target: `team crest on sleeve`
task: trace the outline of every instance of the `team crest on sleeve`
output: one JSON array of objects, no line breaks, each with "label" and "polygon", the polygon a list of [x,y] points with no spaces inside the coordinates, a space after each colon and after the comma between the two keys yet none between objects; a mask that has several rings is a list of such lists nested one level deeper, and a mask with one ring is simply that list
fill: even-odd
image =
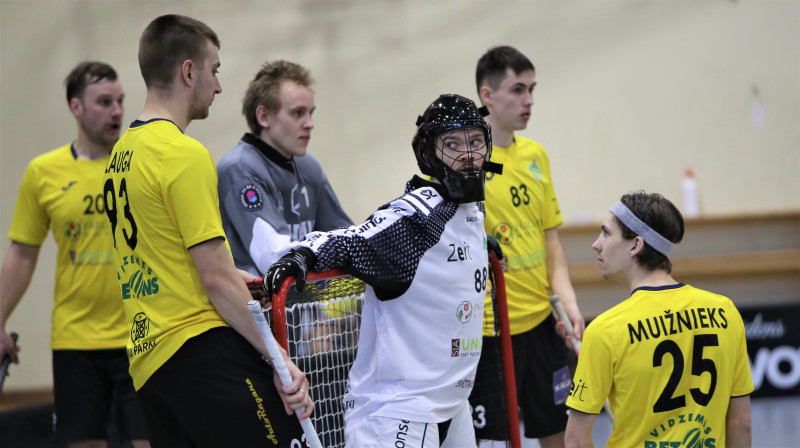
[{"label": "team crest on sleeve", "polygon": [[240,196],[241,202],[244,208],[248,210],[257,210],[261,208],[263,204],[263,195],[260,190],[257,186],[252,184],[248,184],[240,190]]}]

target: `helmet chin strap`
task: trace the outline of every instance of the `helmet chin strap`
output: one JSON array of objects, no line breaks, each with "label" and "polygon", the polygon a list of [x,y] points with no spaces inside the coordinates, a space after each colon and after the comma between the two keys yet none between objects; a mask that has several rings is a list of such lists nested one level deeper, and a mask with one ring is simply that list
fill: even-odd
[{"label": "helmet chin strap", "polygon": [[445,188],[448,194],[449,199],[460,204],[481,201],[485,200],[485,172],[483,169],[464,173],[456,171],[443,164],[439,160],[439,172],[434,176]]},{"label": "helmet chin strap", "polygon": [[503,170],[503,165],[501,164],[489,161],[486,161],[484,165],[484,171],[502,175]]}]

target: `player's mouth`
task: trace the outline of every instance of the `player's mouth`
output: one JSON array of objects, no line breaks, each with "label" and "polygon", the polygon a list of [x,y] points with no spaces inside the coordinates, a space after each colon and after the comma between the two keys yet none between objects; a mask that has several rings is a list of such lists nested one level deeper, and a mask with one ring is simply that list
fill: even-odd
[{"label": "player's mouth", "polygon": [[310,140],[310,136],[300,136],[299,139],[303,142],[307,144]]},{"label": "player's mouth", "polygon": [[529,118],[530,120],[531,114],[530,112],[526,112],[521,114],[521,118],[528,122]]}]

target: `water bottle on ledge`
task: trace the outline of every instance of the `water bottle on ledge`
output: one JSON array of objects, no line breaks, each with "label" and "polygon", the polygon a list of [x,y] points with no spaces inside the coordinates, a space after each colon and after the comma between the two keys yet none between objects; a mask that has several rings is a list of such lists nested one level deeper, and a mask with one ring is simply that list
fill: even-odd
[{"label": "water bottle on ledge", "polygon": [[683,214],[685,218],[697,218],[699,215],[699,203],[697,185],[692,168],[688,166],[685,171],[685,175],[682,186],[683,188]]}]

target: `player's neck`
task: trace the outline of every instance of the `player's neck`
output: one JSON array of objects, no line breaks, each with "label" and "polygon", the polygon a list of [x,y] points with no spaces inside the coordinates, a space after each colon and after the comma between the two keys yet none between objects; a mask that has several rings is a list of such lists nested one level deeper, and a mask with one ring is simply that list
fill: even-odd
[{"label": "player's neck", "polygon": [[73,147],[78,157],[82,159],[92,160],[101,159],[108,156],[113,148],[113,144],[109,145],[98,144],[89,139],[84,132],[79,130],[78,135],[73,144]]},{"label": "player's neck", "polygon": [[491,114],[487,118],[487,122],[491,125],[492,139],[492,143],[493,147],[498,147],[507,148],[511,146],[513,142],[514,136],[514,130],[506,129],[498,123],[491,119]]},{"label": "player's neck", "polygon": [[163,97],[149,90],[147,96],[142,112],[137,119],[141,121],[147,121],[155,119],[164,119],[174,122],[184,133],[190,121],[189,116],[187,103],[176,99],[173,97]]},{"label": "player's neck", "polygon": [[631,292],[642,287],[656,287],[672,285],[677,283],[670,274],[663,270],[659,269],[652,271],[646,270],[638,266],[635,266],[628,272],[627,279],[628,286]]}]

